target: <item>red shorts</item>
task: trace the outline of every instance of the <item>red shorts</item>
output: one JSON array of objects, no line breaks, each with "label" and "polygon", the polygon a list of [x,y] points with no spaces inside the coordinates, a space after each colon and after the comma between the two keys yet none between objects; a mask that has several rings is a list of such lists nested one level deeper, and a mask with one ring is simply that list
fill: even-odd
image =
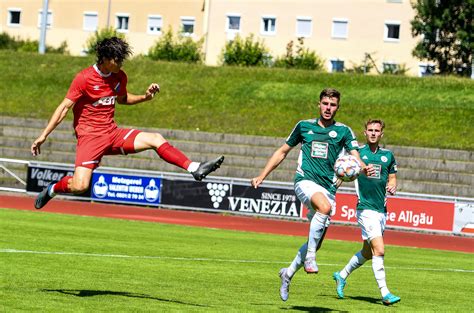
[{"label": "red shorts", "polygon": [[94,169],[98,167],[101,160],[104,155],[110,155],[135,153],[134,144],[135,138],[141,131],[133,129],[124,129],[118,128],[107,134],[79,136],[76,148],[76,156],[75,167],[79,166]]}]

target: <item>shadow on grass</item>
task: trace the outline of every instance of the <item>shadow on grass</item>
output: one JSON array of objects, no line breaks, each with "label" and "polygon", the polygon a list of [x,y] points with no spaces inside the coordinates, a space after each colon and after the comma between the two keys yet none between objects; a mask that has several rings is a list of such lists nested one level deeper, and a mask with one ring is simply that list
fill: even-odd
[{"label": "shadow on grass", "polygon": [[375,304],[382,304],[380,298],[367,297],[361,296],[354,296],[356,297],[349,296],[345,296],[345,298],[353,300],[362,301]]},{"label": "shadow on grass", "polygon": [[82,290],[60,289],[43,289],[40,291],[47,292],[55,292],[73,296],[78,297],[89,297],[107,295],[137,298],[147,299],[179,304],[194,306],[201,307],[209,307],[207,306],[198,304],[188,303],[180,301],[155,297],[149,295],[137,293],[126,292],[103,290]]},{"label": "shadow on grass", "polygon": [[281,308],[283,309],[292,310],[296,310],[306,312],[349,312],[347,311],[335,310],[328,308],[323,307],[305,306],[292,306],[288,308]]}]

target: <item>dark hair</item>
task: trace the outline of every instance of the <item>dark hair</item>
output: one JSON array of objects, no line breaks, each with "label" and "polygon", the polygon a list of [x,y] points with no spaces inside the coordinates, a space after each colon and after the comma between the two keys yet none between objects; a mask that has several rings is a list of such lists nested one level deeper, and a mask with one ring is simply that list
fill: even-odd
[{"label": "dark hair", "polygon": [[96,46],[96,51],[97,61],[96,59],[97,64],[102,64],[104,59],[113,59],[119,63],[123,62],[126,59],[131,56],[132,52],[130,47],[128,43],[122,39],[117,37],[112,37],[110,38],[106,38],[98,42]]},{"label": "dark hair", "polygon": [[329,98],[333,97],[338,99],[338,103],[340,100],[340,98],[341,96],[339,91],[335,89],[331,88],[326,88],[322,90],[320,94],[320,98],[318,99],[322,100],[323,97],[329,97]]},{"label": "dark hair", "polygon": [[370,119],[366,122],[365,127],[366,130],[368,126],[368,125],[373,124],[380,124],[381,126],[381,131],[383,131],[385,126],[385,124],[383,120],[379,119]]}]

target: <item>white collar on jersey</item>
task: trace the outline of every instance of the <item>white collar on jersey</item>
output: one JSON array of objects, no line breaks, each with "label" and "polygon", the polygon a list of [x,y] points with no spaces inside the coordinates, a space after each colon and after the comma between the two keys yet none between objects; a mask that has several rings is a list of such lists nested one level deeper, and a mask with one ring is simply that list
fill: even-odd
[{"label": "white collar on jersey", "polygon": [[103,77],[108,77],[113,73],[111,72],[107,74],[102,73],[98,67],[97,64],[94,64],[93,67],[98,74]]}]

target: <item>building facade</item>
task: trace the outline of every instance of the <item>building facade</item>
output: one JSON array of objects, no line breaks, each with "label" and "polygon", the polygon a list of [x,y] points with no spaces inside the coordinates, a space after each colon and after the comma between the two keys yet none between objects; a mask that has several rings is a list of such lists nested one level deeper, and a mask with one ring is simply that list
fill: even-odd
[{"label": "building facade", "polygon": [[[82,54],[87,40],[96,30],[110,26],[125,34],[135,54],[146,54],[149,49],[169,27],[197,40],[204,38],[205,64],[210,65],[221,65],[221,54],[226,42],[238,36],[245,37],[251,34],[264,42],[273,57],[284,56],[288,42],[303,38],[305,47],[316,51],[325,61],[327,71],[334,72],[345,70],[366,63],[375,65],[373,72],[406,67],[408,75],[423,76],[430,65],[413,57],[412,52],[417,39],[412,37],[410,23],[415,15],[409,0],[133,0],[48,0],[48,10],[46,44],[57,47],[65,40],[72,55]],[[0,31],[26,39],[38,40],[40,35],[41,16],[45,0],[2,0],[0,6]]]}]

